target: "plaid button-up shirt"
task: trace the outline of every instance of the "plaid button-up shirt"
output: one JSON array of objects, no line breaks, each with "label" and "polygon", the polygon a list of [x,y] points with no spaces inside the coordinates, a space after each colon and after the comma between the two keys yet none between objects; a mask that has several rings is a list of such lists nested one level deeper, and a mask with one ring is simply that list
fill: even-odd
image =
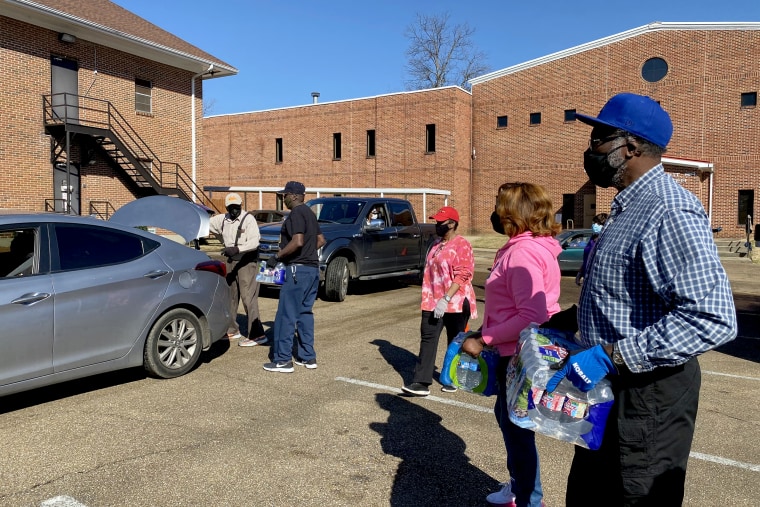
[{"label": "plaid button-up shirt", "polygon": [[678,184],[658,164],[618,194],[613,201],[610,215],[590,257],[581,294],[578,316],[581,341],[586,346],[617,342],[619,350],[631,372],[646,372],[660,366],[675,366],[733,339],[736,335],[736,314],[729,282],[719,259],[706,213],[697,198]]}]

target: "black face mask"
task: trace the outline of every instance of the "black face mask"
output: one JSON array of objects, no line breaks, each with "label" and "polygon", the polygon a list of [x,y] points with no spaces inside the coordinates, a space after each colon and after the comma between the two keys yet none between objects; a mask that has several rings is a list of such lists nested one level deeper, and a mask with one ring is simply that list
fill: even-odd
[{"label": "black face mask", "polygon": [[584,168],[591,182],[595,185],[602,188],[607,188],[613,185],[613,181],[614,177],[622,165],[613,168],[610,164],[608,157],[609,153],[602,154],[594,152],[589,148],[584,153]]},{"label": "black face mask", "polygon": [[241,215],[242,209],[240,206],[230,206],[226,209],[231,219],[234,220],[238,218]]},{"label": "black face mask", "polygon": [[435,228],[437,236],[442,237],[443,237],[448,233],[450,229],[448,224],[444,223],[445,224],[436,224]]},{"label": "black face mask", "polygon": [[495,209],[490,218],[493,230],[499,234],[506,235],[505,230],[500,217]]}]

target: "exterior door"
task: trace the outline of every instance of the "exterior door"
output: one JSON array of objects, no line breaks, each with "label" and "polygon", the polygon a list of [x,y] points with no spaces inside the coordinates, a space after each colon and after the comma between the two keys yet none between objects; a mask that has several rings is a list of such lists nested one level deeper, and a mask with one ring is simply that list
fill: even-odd
[{"label": "exterior door", "polygon": [[81,214],[80,205],[80,180],[79,167],[74,164],[69,164],[67,173],[67,165],[64,163],[54,165],[54,194],[55,212],[73,214],[77,215]]},{"label": "exterior door", "polygon": [[51,57],[51,86],[53,113],[58,118],[63,120],[67,123],[78,123],[78,64],[76,61],[56,56]]},{"label": "exterior door", "polygon": [[583,221],[583,228],[590,228],[592,224],[592,220],[596,213],[596,194],[583,194],[583,210],[584,214]]}]

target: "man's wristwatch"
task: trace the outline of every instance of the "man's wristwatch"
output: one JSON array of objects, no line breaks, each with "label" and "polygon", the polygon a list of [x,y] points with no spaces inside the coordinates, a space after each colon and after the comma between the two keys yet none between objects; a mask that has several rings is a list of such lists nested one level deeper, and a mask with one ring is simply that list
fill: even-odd
[{"label": "man's wristwatch", "polygon": [[619,371],[626,368],[626,365],[623,357],[619,350],[617,343],[616,342],[613,346],[611,357],[613,363],[618,370]]}]

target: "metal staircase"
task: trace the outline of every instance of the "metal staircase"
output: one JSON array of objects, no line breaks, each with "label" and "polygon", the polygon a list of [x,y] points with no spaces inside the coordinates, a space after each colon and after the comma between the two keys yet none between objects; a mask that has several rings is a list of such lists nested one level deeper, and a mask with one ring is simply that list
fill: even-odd
[{"label": "metal staircase", "polygon": [[92,157],[91,149],[99,152],[109,164],[122,174],[139,197],[156,194],[173,195],[186,200],[193,200],[217,211],[217,207],[204,193],[200,192],[191,178],[178,163],[162,161],[109,101],[67,93],[43,96],[44,124],[46,133],[53,137],[52,162],[56,162],[72,155],[71,136],[78,138],[80,149],[80,160],[84,161]]}]

